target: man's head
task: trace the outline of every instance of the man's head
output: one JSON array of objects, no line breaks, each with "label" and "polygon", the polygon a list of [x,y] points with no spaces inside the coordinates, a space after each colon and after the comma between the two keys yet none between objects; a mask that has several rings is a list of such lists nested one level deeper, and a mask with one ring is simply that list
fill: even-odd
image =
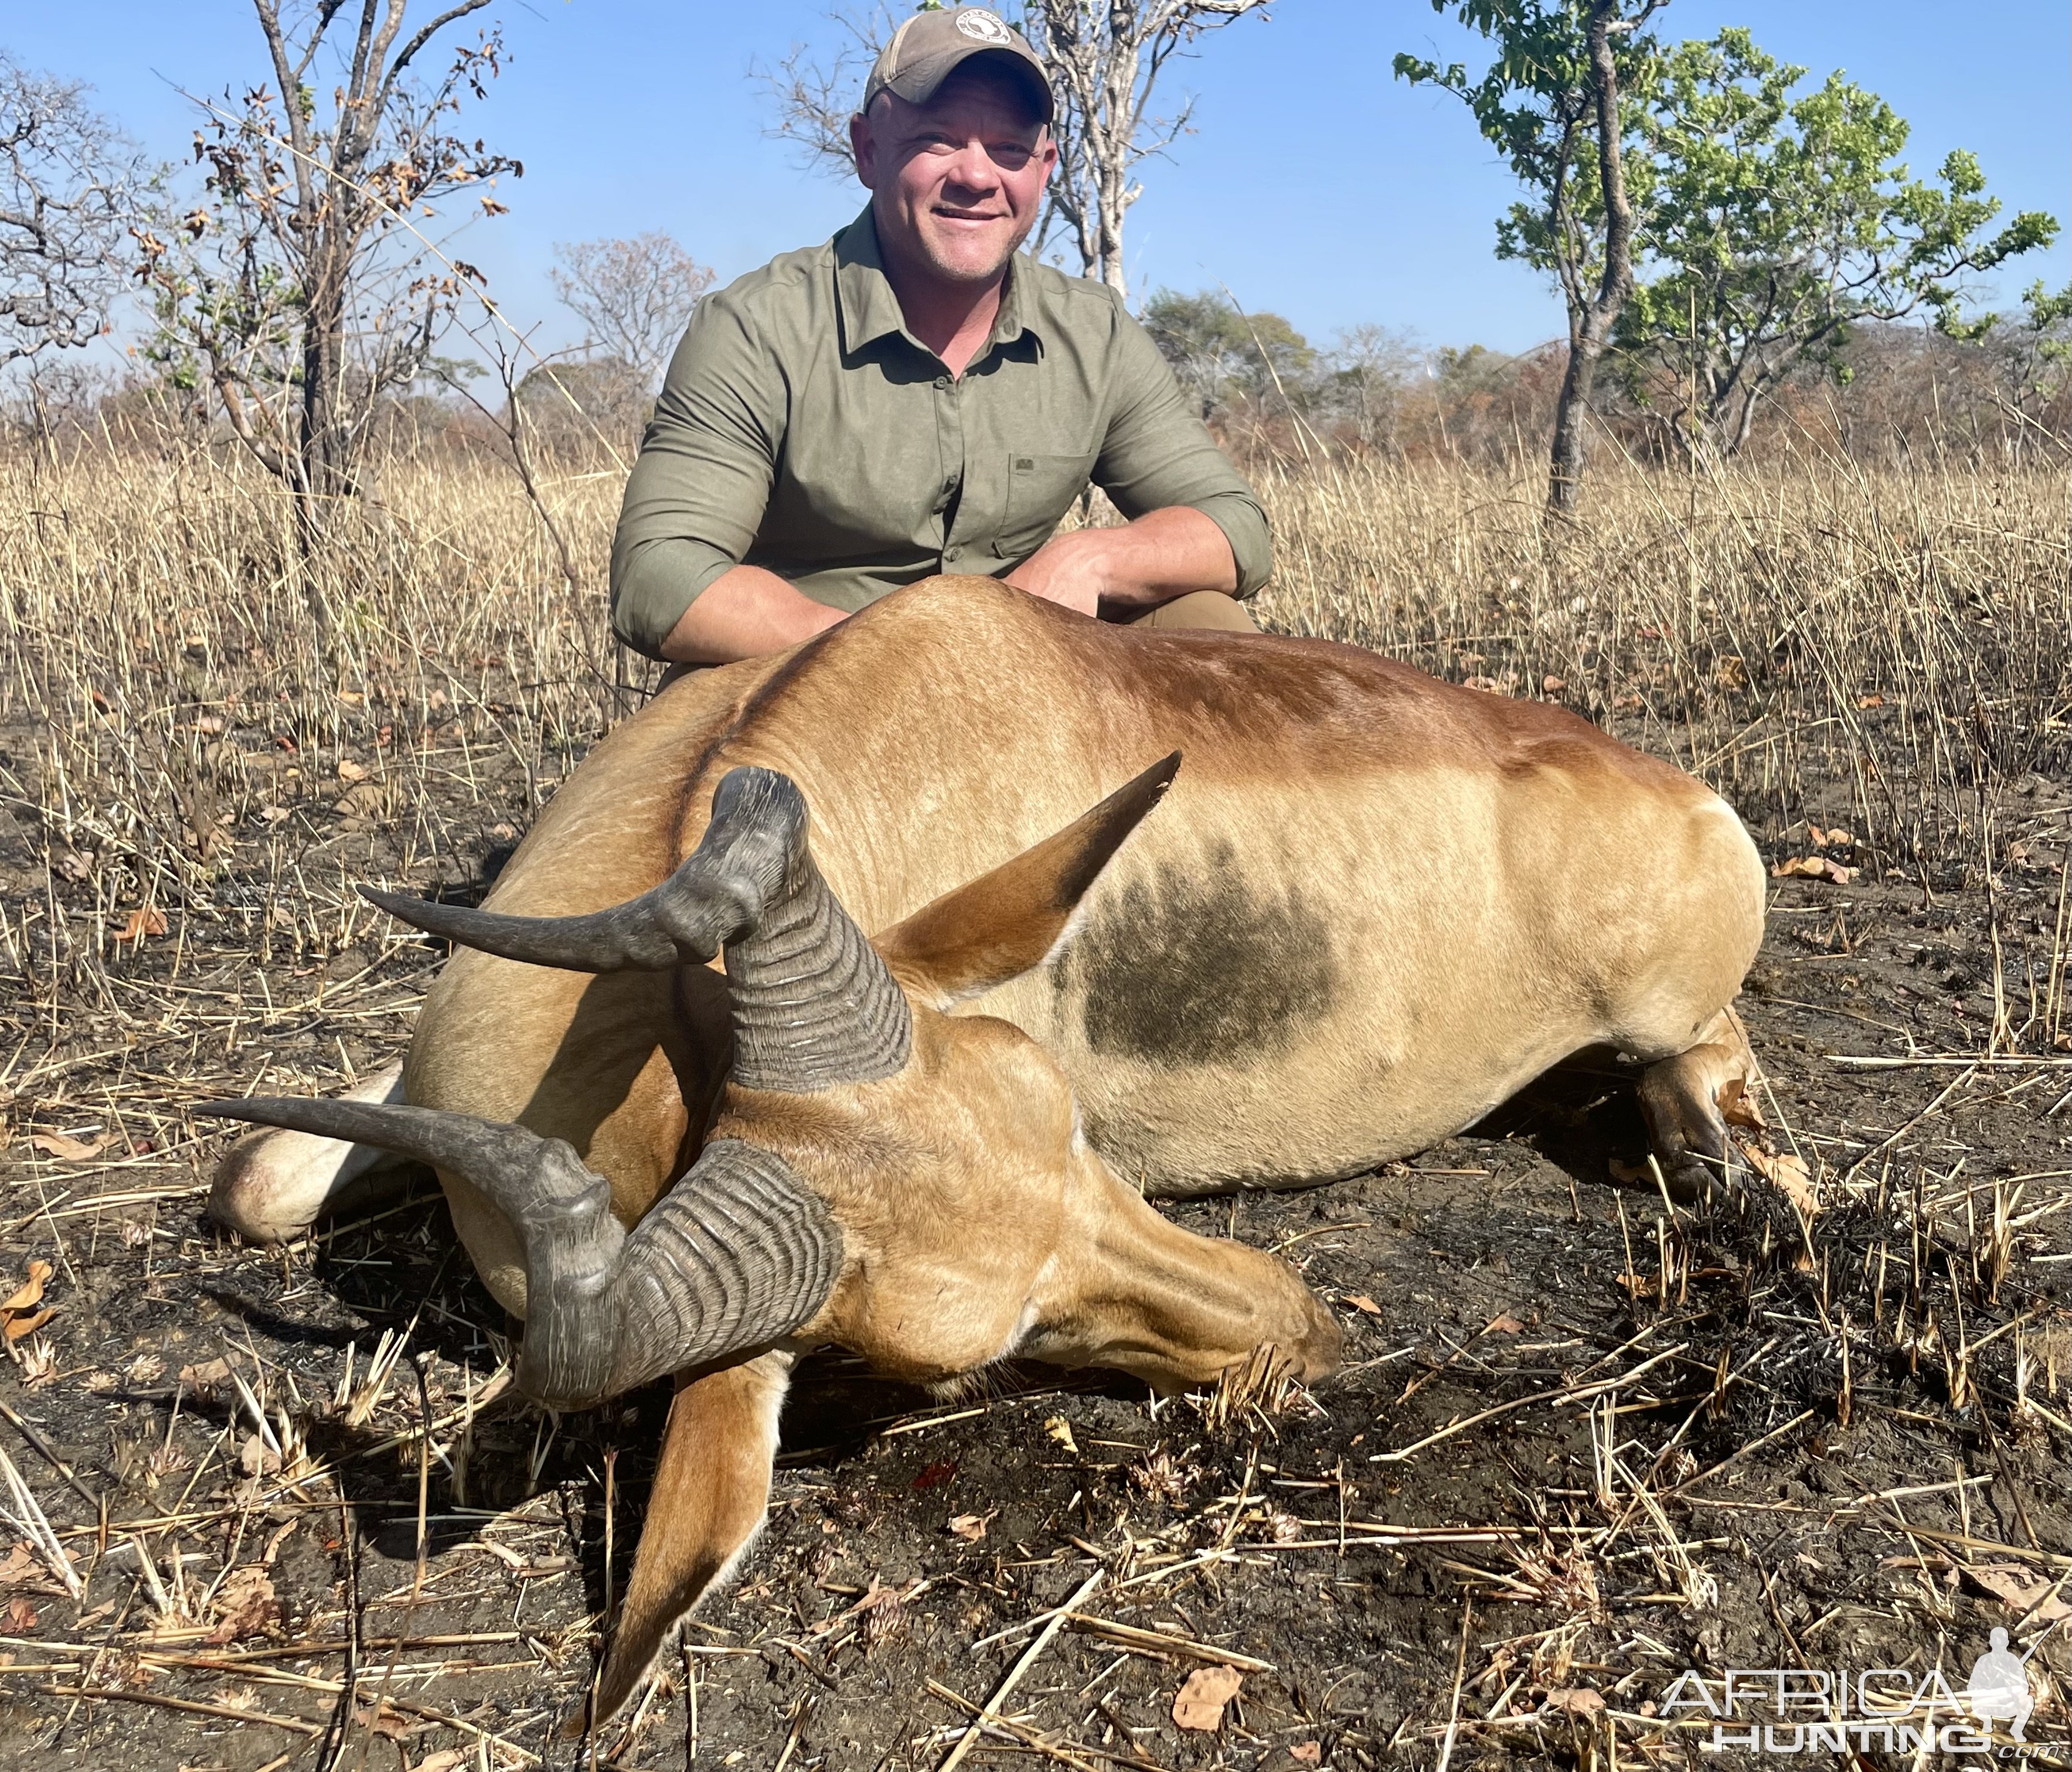
[{"label": "man's head", "polygon": [[851,120],[851,137],[860,178],[870,191],[881,245],[892,266],[958,283],[985,283],[997,277],[1033,228],[1057,154],[1048,129],[1053,102],[1040,64],[1023,41],[990,12],[976,7],[918,14],[906,22],[879,57],[866,85],[864,109]]}]

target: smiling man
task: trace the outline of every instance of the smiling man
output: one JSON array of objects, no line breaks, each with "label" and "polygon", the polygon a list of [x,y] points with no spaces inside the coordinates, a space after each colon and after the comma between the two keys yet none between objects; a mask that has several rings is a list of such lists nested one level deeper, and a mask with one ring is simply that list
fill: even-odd
[{"label": "smiling man", "polygon": [[[970,7],[918,13],[902,25],[874,65],[850,137],[870,206],[828,244],[785,255],[702,301],[672,366],[627,487],[611,560],[613,625],[630,646],[680,664],[721,662],[777,650],[811,637],[891,590],[939,572],[988,575],[1089,616],[1164,626],[1251,630],[1242,603],[1268,576],[1272,542],[1259,502],[1190,410],[1157,349],[1111,289],[1017,256],[1040,213],[1056,155],[1048,81],[1028,45],[990,11]],[[1128,521],[1120,527],[1054,532],[1089,482],[1102,486]]]}]

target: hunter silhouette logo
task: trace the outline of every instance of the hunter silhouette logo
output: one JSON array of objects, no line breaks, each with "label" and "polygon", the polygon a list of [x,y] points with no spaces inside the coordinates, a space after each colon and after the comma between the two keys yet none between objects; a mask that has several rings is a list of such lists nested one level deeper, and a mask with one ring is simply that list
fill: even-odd
[{"label": "hunter silhouette logo", "polygon": [[1975,1659],[1963,1695],[1972,1713],[1984,1721],[2008,1721],[2011,1737],[2016,1743],[2025,1743],[2025,1729],[2034,1706],[2025,1672],[2026,1656],[2018,1657],[2008,1649],[2008,1631],[2003,1626],[1995,1626],[1990,1634],[1990,1649]]}]

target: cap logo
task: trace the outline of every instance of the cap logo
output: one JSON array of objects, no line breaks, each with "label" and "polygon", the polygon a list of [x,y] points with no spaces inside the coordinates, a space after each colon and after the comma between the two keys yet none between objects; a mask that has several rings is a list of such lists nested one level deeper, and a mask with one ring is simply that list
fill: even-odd
[{"label": "cap logo", "polygon": [[959,9],[955,14],[956,29],[963,35],[980,43],[1003,46],[1011,45],[1010,33],[1003,21],[992,11],[980,8]]}]

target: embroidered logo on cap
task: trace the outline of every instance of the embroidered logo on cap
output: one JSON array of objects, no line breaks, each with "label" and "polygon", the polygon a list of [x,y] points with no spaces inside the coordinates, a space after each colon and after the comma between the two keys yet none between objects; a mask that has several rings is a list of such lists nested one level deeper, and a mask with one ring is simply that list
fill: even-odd
[{"label": "embroidered logo on cap", "polygon": [[956,14],[956,27],[961,34],[978,41],[992,44],[1007,45],[1011,42],[1009,29],[997,14],[983,9],[960,9]]}]

